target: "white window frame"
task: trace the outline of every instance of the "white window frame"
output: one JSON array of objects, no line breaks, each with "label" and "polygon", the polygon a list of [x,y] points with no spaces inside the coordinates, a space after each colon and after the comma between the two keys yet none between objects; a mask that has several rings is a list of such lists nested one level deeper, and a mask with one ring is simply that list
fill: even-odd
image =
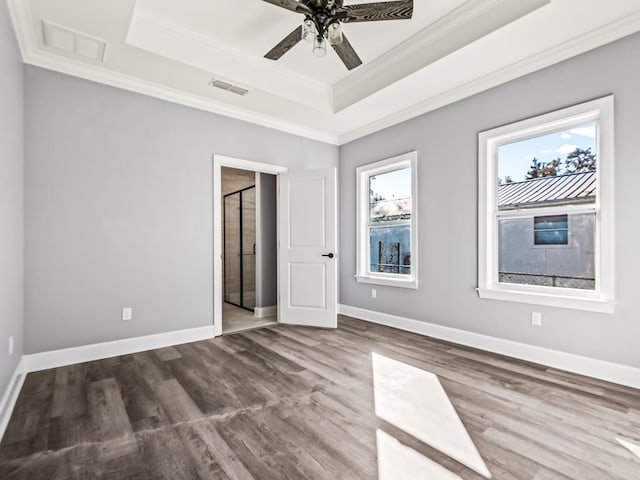
[{"label": "white window frame", "polygon": [[[404,154],[359,167],[356,171],[357,179],[357,243],[356,280],[361,283],[373,284],[414,289],[418,289],[418,229],[417,162],[417,152],[413,151]],[[379,175],[404,168],[411,168],[411,199],[412,211],[410,223],[411,261],[411,271],[410,275],[375,272],[371,272],[370,267],[369,208],[369,180],[371,176]]]},{"label": "white window frame", "polygon": [[[614,283],[614,96],[602,98],[483,132],[479,133],[479,203],[478,240],[478,293],[481,298],[608,313],[613,313],[615,308]],[[597,202],[590,204],[517,209],[498,213],[497,203],[498,153],[499,146],[573,128],[588,123],[597,123]],[[595,257],[596,289],[592,290],[500,283],[498,279],[498,218],[519,218],[537,216],[581,213],[595,213]]]}]

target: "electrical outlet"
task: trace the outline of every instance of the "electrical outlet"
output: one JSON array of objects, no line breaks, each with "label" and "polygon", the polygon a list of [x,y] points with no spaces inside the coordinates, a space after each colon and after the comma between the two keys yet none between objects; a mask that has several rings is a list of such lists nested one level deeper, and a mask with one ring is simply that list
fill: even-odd
[{"label": "electrical outlet", "polygon": [[373,298],[377,298],[377,293],[376,289],[371,289],[371,297]]},{"label": "electrical outlet", "polygon": [[14,336],[10,336],[9,339],[9,343],[8,352],[10,356],[14,354]]},{"label": "electrical outlet", "polygon": [[539,312],[532,312],[531,317],[531,324],[534,326],[542,326],[542,314]]},{"label": "electrical outlet", "polygon": [[122,309],[122,320],[124,321],[128,321],[132,320],[132,308],[130,307],[126,307]]}]

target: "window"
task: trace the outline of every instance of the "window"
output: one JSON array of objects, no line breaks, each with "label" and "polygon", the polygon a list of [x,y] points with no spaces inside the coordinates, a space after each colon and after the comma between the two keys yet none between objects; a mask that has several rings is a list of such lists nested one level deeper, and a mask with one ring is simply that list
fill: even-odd
[{"label": "window", "polygon": [[533,228],[534,234],[534,245],[568,245],[569,232],[568,223],[568,215],[554,215],[552,216],[538,216],[534,217],[534,224]]},{"label": "window", "polygon": [[479,135],[479,268],[478,291],[481,298],[486,298],[604,312],[613,312],[613,141],[613,96],[601,99],[484,132]]},{"label": "window", "polygon": [[417,288],[417,217],[416,213],[417,199],[416,193],[417,187],[416,169],[417,165],[417,152],[406,154],[357,168],[358,216],[357,272],[356,279],[360,282],[410,288]]}]

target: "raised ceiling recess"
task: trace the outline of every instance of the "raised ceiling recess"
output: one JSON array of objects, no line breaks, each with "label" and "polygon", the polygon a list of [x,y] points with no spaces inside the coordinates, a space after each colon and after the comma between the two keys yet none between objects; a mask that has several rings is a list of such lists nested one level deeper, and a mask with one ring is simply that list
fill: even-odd
[{"label": "raised ceiling recess", "polygon": [[[7,0],[25,63],[51,69],[334,144],[344,143],[640,31],[640,3],[627,0],[384,0],[179,0],[118,0]],[[302,41],[305,20],[312,21],[307,27],[313,44]],[[325,57],[311,54],[320,34],[318,53]]]}]

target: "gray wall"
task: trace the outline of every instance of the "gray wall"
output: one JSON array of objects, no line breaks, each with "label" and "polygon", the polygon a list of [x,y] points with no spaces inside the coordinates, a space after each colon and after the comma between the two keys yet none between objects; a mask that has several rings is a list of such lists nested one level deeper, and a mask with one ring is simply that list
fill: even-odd
[{"label": "gray wall", "polygon": [[[265,128],[29,66],[25,78],[26,113],[26,243],[26,332],[25,351],[30,353],[213,324],[212,153],[299,168],[336,166],[339,148]],[[133,307],[133,321],[121,322],[121,307]]]},{"label": "gray wall", "polygon": [[277,305],[277,177],[269,174],[260,174],[260,197],[258,203],[260,222],[259,243],[261,263],[258,270],[260,275],[260,287],[256,304],[259,307],[264,307]]},{"label": "gray wall", "polygon": [[[640,367],[640,311],[638,297],[640,226],[637,201],[640,166],[638,159],[638,129],[640,114],[640,65],[637,54],[640,49],[640,34],[620,41],[345,145],[340,150],[340,303],[592,357]],[[475,291],[477,284],[477,146],[478,132],[609,94],[616,95],[616,278],[618,306],[614,315],[601,314],[479,299]],[[419,259],[420,287],[416,290],[377,286],[377,299],[370,298],[371,285],[355,283],[356,208],[355,167],[415,149],[419,154]],[[530,326],[531,311],[543,312],[543,327]]]},{"label": "gray wall", "polygon": [[[0,9],[0,213],[0,397],[1,397],[22,354],[23,336],[23,266],[24,262],[23,249],[23,174],[24,166],[23,153],[24,149],[23,120],[23,65],[10,21],[6,2],[0,2]],[[8,344],[10,335],[14,337],[15,349],[12,357],[8,357]]]}]

